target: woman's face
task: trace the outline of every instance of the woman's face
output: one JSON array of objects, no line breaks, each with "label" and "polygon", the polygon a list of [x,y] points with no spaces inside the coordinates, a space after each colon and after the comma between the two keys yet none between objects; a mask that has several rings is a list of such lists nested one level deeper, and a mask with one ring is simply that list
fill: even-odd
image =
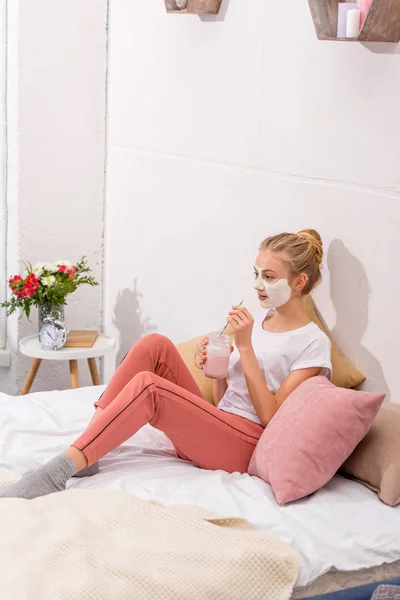
[{"label": "woman's face", "polygon": [[277,308],[287,303],[292,298],[291,275],[289,263],[284,254],[272,252],[268,249],[259,251],[254,268],[255,286],[260,303],[263,308]]}]

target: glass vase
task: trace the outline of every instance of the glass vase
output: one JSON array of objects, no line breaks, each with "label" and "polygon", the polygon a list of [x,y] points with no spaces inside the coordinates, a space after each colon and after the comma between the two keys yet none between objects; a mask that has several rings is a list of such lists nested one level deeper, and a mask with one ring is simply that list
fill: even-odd
[{"label": "glass vase", "polygon": [[64,305],[59,305],[51,303],[45,303],[38,306],[38,320],[39,334],[44,322],[44,321],[48,319],[62,321],[60,322],[65,323],[65,318]]}]

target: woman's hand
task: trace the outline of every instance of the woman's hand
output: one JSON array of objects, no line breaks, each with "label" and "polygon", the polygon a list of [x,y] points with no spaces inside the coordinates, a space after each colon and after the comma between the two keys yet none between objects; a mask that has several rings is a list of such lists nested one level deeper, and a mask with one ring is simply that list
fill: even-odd
[{"label": "woman's hand", "polygon": [[232,311],[229,313],[228,320],[234,332],[234,336],[235,344],[239,351],[247,349],[252,347],[251,338],[252,340],[252,333],[254,322],[253,318],[246,308],[239,306],[233,306]]},{"label": "woman's hand", "polygon": [[[208,344],[208,336],[203,337],[197,345],[195,356],[195,364],[197,368],[202,369],[207,361],[207,350],[206,348]],[[234,351],[234,347],[230,345],[230,350],[231,354]]]},{"label": "woman's hand", "polygon": [[202,338],[198,344],[195,355],[195,363],[197,368],[202,369],[207,360],[207,354],[206,347],[208,343],[208,336],[206,336]]}]

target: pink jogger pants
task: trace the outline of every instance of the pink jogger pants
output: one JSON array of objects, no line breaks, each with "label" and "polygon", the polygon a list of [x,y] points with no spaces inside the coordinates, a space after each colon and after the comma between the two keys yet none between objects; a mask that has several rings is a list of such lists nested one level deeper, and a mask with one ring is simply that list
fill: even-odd
[{"label": "pink jogger pants", "polygon": [[263,430],[262,426],[242,417],[222,411],[204,400],[198,387],[174,345],[169,339],[157,334],[150,334],[134,345],[113,376],[104,393],[94,405],[104,409],[89,426],[73,445],[84,453],[90,465],[126,441],[147,423],[164,432],[174,445],[179,456],[205,469],[246,472],[251,456]]}]

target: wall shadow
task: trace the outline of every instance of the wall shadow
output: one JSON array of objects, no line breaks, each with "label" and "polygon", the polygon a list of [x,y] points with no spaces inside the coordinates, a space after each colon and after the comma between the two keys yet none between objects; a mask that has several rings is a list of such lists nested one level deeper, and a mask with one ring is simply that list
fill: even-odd
[{"label": "wall shadow", "polygon": [[139,292],[138,287],[137,279],[134,279],[133,289],[127,288],[121,290],[118,294],[114,310],[113,324],[118,330],[120,334],[120,346],[117,358],[117,365],[119,365],[134,343],[149,333],[157,331],[157,325],[151,322],[150,317],[143,317],[143,312],[141,306],[141,302],[143,295]]},{"label": "wall shadow", "polygon": [[385,54],[389,55],[396,54],[400,54],[400,49],[399,44],[390,42],[358,42],[363,46],[372,53],[377,54]]},{"label": "wall shadow", "polygon": [[368,325],[369,298],[371,291],[366,272],[360,260],[353,255],[344,244],[342,240],[336,239],[330,244],[327,255],[327,264],[330,276],[331,299],[336,313],[336,322],[331,332],[333,337],[338,344],[339,348],[343,347],[345,353],[345,345],[340,343],[341,339],[346,339],[346,345],[351,345],[356,365],[366,376],[369,383],[369,388],[375,392],[386,393],[386,399],[390,401],[390,393],[381,364],[361,342]]}]

